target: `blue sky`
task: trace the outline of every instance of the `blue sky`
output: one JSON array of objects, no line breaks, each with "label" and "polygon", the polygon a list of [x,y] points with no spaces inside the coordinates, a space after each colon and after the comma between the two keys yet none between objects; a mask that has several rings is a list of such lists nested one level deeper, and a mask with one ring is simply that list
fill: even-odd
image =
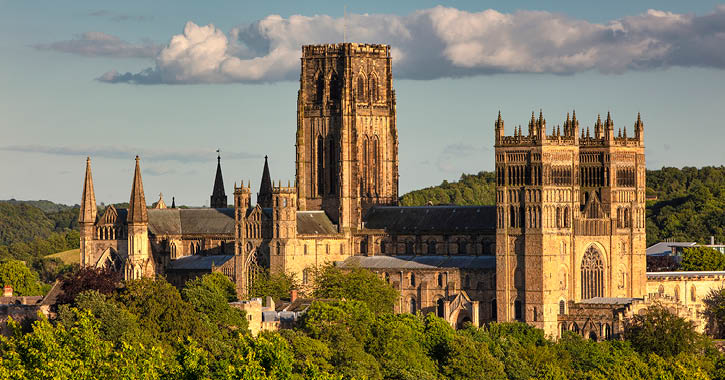
[{"label": "blue sky", "polygon": [[[219,2],[138,1],[0,1],[0,199],[47,199],[72,205],[80,200],[85,156],[91,155],[98,202],[128,201],[135,154],[141,154],[145,190],[149,204],[162,192],[182,205],[207,205],[213,184],[216,149],[221,149],[228,195],[235,181],[251,179],[254,188],[258,188],[264,155],[269,155],[272,178],[285,181],[294,177],[294,142],[299,43],[340,41],[343,10],[341,2]],[[400,143],[401,193],[493,167],[493,121],[500,108],[510,135],[513,126],[526,123],[532,111],[543,110],[549,126],[563,123],[567,111],[575,109],[583,126],[592,126],[598,113],[612,112],[616,128],[631,128],[638,111],[643,116],[648,167],[723,165],[725,79],[725,8],[717,2],[650,1],[595,3],[576,1],[538,2],[414,2],[368,1],[347,6],[346,26],[350,41],[391,43],[393,49]],[[187,45],[171,45],[172,38]]]}]

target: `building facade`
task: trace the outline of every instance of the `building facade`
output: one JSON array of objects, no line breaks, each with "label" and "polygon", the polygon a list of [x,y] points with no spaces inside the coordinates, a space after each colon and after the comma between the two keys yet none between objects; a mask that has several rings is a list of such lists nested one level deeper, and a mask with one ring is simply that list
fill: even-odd
[{"label": "building facade", "polygon": [[580,127],[575,112],[560,126],[548,129],[542,112],[531,116],[525,136],[520,126],[508,137],[504,132],[504,121],[500,114],[495,121],[496,206],[398,206],[398,137],[390,46],[348,43],[303,46],[297,108],[295,182],[272,181],[266,156],[255,205],[250,184],[234,184],[233,207],[228,209],[219,156],[210,208],[184,209],[166,208],[162,198],[149,210],[146,205],[138,156],[128,209],[106,208],[102,216],[97,216],[90,161],[87,165],[79,219],[81,234],[81,265],[109,266],[123,273],[126,279],[163,274],[178,287],[198,275],[215,271],[224,273],[235,283],[241,299],[260,270],[295,275],[304,290],[311,286],[317,269],[332,262],[344,268],[361,267],[371,269],[401,292],[396,312],[433,312],[459,327],[468,321],[478,326],[491,321],[525,321],[554,336],[570,328],[599,340],[617,335],[623,316],[649,303],[650,286],[646,272],[645,247],[645,184],[644,125],[638,114],[630,137],[626,128],[616,134],[610,114],[603,122],[598,116],[592,131]]}]

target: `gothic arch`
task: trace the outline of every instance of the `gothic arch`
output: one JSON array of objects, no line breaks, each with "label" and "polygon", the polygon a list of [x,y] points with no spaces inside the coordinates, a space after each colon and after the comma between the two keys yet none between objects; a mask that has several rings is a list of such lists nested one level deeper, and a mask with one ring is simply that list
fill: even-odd
[{"label": "gothic arch", "polygon": [[330,99],[337,101],[339,101],[341,93],[341,86],[340,82],[339,77],[335,71],[332,71],[329,78],[329,89]]},{"label": "gothic arch", "polygon": [[605,279],[605,274],[603,256],[600,250],[596,245],[592,244],[586,250],[582,258],[580,270],[581,278],[581,299],[589,299],[595,297],[604,297]]},{"label": "gothic arch", "polygon": [[373,71],[370,75],[370,98],[371,102],[375,102],[379,101],[379,82],[377,76]]},{"label": "gothic arch", "polygon": [[315,75],[315,100],[320,103],[323,102],[324,98],[324,94],[325,84],[324,77],[321,71],[318,71]]},{"label": "gothic arch", "polygon": [[321,134],[317,136],[316,143],[316,162],[317,172],[316,170],[317,178],[317,195],[322,196],[324,195],[325,174],[324,169],[324,140]]},{"label": "gothic arch", "polygon": [[367,80],[363,72],[360,72],[358,75],[356,82],[357,82],[356,90],[356,97],[358,102],[367,102]]}]

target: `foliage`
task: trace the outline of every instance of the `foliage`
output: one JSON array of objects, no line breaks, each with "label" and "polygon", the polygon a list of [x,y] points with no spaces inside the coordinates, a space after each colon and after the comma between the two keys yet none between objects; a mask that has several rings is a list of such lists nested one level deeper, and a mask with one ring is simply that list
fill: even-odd
[{"label": "foliage", "polygon": [[694,323],[676,315],[661,305],[654,305],[646,309],[646,313],[634,315],[625,325],[625,338],[631,342],[633,348],[639,352],[645,354],[653,353],[662,357],[667,358],[679,355],[680,353],[693,354],[704,351],[708,343],[704,337],[695,331]]},{"label": "foliage", "polygon": [[495,202],[495,173],[482,171],[474,175],[462,174],[458,182],[454,182],[450,183],[444,180],[440,185],[410,192],[402,196],[399,203],[404,206],[419,206],[428,204],[437,205],[455,204],[456,205],[493,205]]},{"label": "foliage", "polygon": [[709,335],[722,340],[725,336],[725,290],[724,286],[719,288],[710,290],[708,294],[703,300],[705,307],[703,314],[707,322],[706,329]]},{"label": "foliage", "polygon": [[248,328],[248,323],[245,311],[231,307],[228,302],[236,300],[236,294],[234,284],[223,274],[216,272],[195,279],[188,282],[182,291],[182,298],[187,302],[192,305],[195,311],[205,318],[211,323],[224,331],[231,330],[237,330],[246,331]]},{"label": "foliage", "polygon": [[712,248],[701,246],[685,248],[680,266],[680,270],[691,271],[720,271],[725,270],[725,255]]},{"label": "foliage", "polygon": [[351,270],[343,270],[337,267],[331,266],[325,266],[317,276],[315,282],[314,297],[326,299],[339,299],[358,300],[364,302],[370,310],[376,313],[380,313],[391,312],[395,303],[399,297],[399,293],[389,284],[385,281],[381,279],[374,273],[366,269],[360,268],[355,268]]},{"label": "foliage", "polygon": [[249,297],[258,297],[264,299],[268,296],[272,297],[276,303],[283,299],[289,299],[292,290],[300,288],[299,287],[294,276],[284,273],[270,274],[268,269],[259,268],[258,272],[250,286],[249,293]]},{"label": "foliage", "polygon": [[58,303],[63,304],[69,304],[73,303],[77,295],[84,291],[93,290],[97,291],[102,294],[108,295],[115,291],[120,284],[120,274],[109,268],[84,267],[68,273],[62,279],[62,286],[63,294],[59,296]]},{"label": "foliage", "polygon": [[8,285],[12,286],[14,295],[21,296],[34,296],[43,295],[41,284],[36,274],[29,269],[23,262],[16,260],[5,260],[0,262],[0,286]]}]

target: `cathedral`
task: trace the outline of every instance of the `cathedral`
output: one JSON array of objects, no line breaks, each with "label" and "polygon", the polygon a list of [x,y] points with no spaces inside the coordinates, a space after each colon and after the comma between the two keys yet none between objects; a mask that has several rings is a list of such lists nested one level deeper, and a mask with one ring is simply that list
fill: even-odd
[{"label": "cathedral", "polygon": [[638,114],[630,137],[626,127],[616,132],[610,115],[603,121],[598,116],[592,131],[580,127],[576,114],[567,115],[564,125],[548,129],[542,113],[532,114],[526,134],[519,126],[507,137],[500,112],[495,122],[496,206],[398,206],[398,132],[390,50],[388,45],[346,43],[303,46],[297,106],[295,183],[272,182],[266,156],[255,205],[250,184],[233,185],[233,207],[228,207],[219,156],[209,208],[168,208],[162,198],[149,209],[145,200],[139,160],[137,156],[128,209],[108,208],[98,217],[89,158],[87,162],[80,214],[82,266],[109,266],[122,273],[125,280],[160,274],[179,287],[189,279],[217,270],[233,280],[241,298],[260,269],[295,275],[304,290],[312,285],[316,268],[333,263],[343,268],[363,267],[374,271],[401,293],[395,312],[434,312],[456,327],[468,322],[479,326],[490,321],[525,321],[554,336],[571,329],[593,339],[609,339],[620,333],[624,319],[648,303],[645,251],[645,187],[644,126]]}]

